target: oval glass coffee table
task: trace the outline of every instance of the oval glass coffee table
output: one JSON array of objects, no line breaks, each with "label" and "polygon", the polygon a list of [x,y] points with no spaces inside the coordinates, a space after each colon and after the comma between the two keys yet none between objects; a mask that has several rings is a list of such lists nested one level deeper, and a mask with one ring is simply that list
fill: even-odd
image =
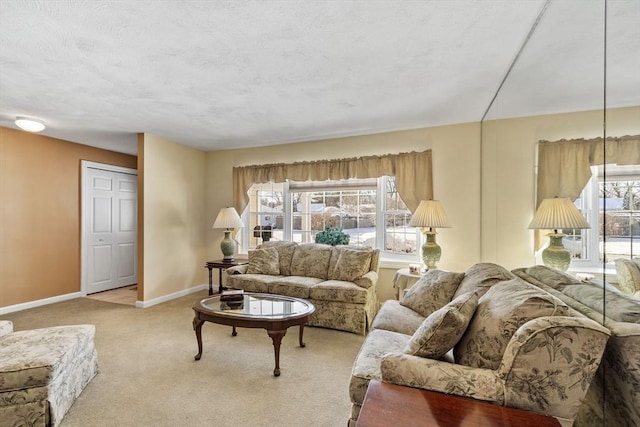
[{"label": "oval glass coffee table", "polygon": [[303,340],[304,325],[308,322],[315,309],[314,305],[304,299],[272,294],[244,293],[242,301],[220,301],[220,295],[206,298],[195,303],[192,307],[195,313],[193,323],[198,345],[198,353],[194,360],[200,360],[202,353],[202,344],[201,329],[204,322],[210,322],[225,325],[232,326],[232,335],[237,336],[236,327],[253,328],[261,328],[266,329],[273,342],[275,358],[274,376],[280,376],[279,357],[281,341],[289,327],[299,325],[299,343],[301,347],[305,347]]}]

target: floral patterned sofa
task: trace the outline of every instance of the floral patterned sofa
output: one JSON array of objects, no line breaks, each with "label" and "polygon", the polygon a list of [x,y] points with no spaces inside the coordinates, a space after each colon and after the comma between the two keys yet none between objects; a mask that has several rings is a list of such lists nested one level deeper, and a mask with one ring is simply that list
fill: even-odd
[{"label": "floral patterned sofa", "polygon": [[[568,275],[544,266],[536,266],[512,270],[518,276],[558,297],[568,305],[611,330],[611,337],[607,344],[602,363],[594,379],[576,420],[576,426],[606,425],[608,427],[640,426],[640,301],[628,294],[617,291],[614,287],[596,282],[581,282]],[[603,415],[603,401],[607,404],[606,416]]]},{"label": "floral patterned sofa", "polygon": [[244,265],[227,269],[227,287],[253,292],[277,294],[306,299],[313,303],[316,308],[309,325],[330,328],[363,334],[368,330],[379,306],[376,290],[376,285],[378,278],[379,250],[375,249],[351,246],[334,246],[313,243],[299,244],[288,242],[273,241],[264,243],[255,250],[249,252],[249,263]]},{"label": "floral patterned sofa", "polygon": [[574,310],[547,292],[518,278],[511,272],[495,264],[481,263],[470,267],[464,274],[433,270],[424,275],[400,300],[385,301],[377,315],[354,363],[349,389],[352,408],[349,426],[355,426],[370,379],[478,399],[556,417],[564,427],[572,425],[598,366],[609,336],[609,330]]},{"label": "floral patterned sofa", "polygon": [[95,325],[63,326],[13,332],[13,323],[9,321],[0,321],[0,426],[57,426],[88,383],[97,373],[97,353],[94,345]]}]

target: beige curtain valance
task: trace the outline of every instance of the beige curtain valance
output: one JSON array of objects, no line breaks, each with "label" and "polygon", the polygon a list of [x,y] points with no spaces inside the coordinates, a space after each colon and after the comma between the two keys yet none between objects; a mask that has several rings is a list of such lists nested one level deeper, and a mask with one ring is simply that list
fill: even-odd
[{"label": "beige curtain valance", "polygon": [[[616,137],[606,138],[606,144],[604,138],[562,140],[556,141],[539,141],[538,148],[538,169],[536,203],[537,207],[545,198],[566,197],[576,200],[592,176],[590,167],[603,164],[636,165],[640,164],[640,135]],[[535,235],[535,249],[539,249],[544,241],[542,237],[542,231],[538,231]]]},{"label": "beige curtain valance", "polygon": [[413,212],[417,207],[420,201],[433,198],[432,169],[432,154],[430,149],[426,151],[354,158],[305,162],[245,166],[233,168],[233,189],[234,205],[238,212],[243,212],[249,201],[248,191],[253,184],[260,183],[293,181],[315,181],[336,180],[358,178],[375,178],[383,176],[395,176],[397,190],[408,208]]},{"label": "beige curtain valance", "polygon": [[567,197],[574,201],[580,194],[593,174],[590,167],[595,165],[610,164],[627,165],[640,164],[640,135],[606,138],[606,144],[604,138],[563,140],[557,141],[540,141],[538,147],[538,172],[536,206],[539,206],[543,199],[555,197]]}]

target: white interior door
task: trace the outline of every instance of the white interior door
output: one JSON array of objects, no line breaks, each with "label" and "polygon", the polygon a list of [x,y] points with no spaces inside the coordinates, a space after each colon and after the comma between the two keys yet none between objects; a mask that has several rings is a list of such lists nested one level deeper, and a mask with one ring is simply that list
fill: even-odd
[{"label": "white interior door", "polygon": [[83,260],[86,277],[86,293],[89,294],[130,285],[137,283],[137,175],[91,167],[83,168],[84,196],[83,200],[84,212],[84,255]]}]

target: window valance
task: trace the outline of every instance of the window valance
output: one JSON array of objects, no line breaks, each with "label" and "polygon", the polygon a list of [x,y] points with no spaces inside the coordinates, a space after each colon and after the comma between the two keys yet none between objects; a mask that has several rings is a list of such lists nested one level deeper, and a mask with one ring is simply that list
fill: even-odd
[{"label": "window valance", "polygon": [[[616,137],[603,138],[562,140],[556,141],[538,141],[538,168],[536,202],[537,207],[545,198],[562,197],[567,197],[573,200],[577,199],[588,182],[592,175],[591,166],[606,164],[631,165],[640,164],[640,135]],[[535,233],[534,241],[535,249],[539,249],[543,242],[541,230]]]},{"label": "window valance", "polygon": [[398,192],[409,209],[413,212],[421,200],[431,199],[433,195],[432,172],[432,154],[430,149],[426,151],[342,159],[303,162],[245,166],[233,168],[233,189],[234,205],[238,212],[243,212],[249,201],[248,191],[253,184],[273,182],[283,182],[287,180],[304,181],[314,181],[337,180],[357,178],[375,178],[383,176],[395,176],[396,187]]},{"label": "window valance", "polygon": [[578,197],[592,176],[591,166],[606,164],[612,164],[625,165],[640,164],[640,135],[632,136],[606,138],[606,144],[604,138],[562,140],[556,141],[540,141],[538,145],[538,172],[536,206],[539,206],[543,199],[555,197],[569,197],[572,201]]}]

